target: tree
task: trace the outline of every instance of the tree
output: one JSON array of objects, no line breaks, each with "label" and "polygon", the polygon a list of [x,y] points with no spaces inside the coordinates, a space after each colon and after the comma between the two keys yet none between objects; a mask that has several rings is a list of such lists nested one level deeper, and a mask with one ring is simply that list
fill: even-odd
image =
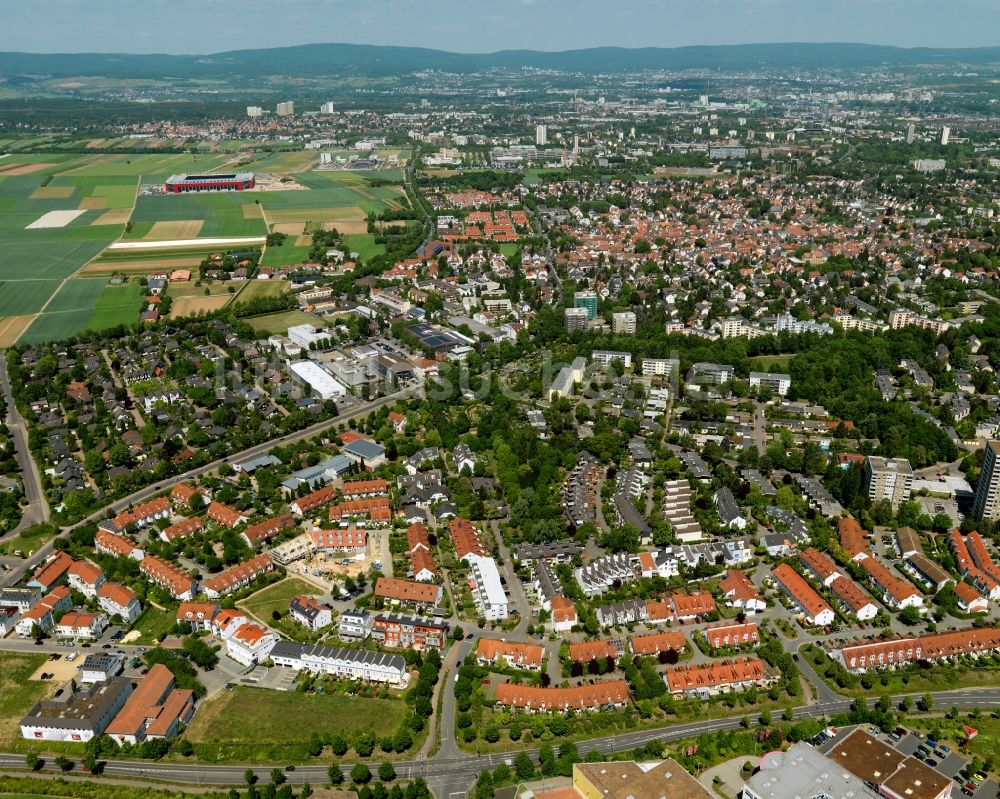
[{"label": "tree", "polygon": [[396,775],[395,769],[392,763],[386,760],[385,762],[381,763],[378,770],[379,779],[385,782],[390,782],[395,779]]},{"label": "tree", "polygon": [[63,772],[67,772],[71,770],[73,766],[72,761],[64,755],[58,755],[54,761],[55,765]]},{"label": "tree", "polygon": [[285,776],[280,768],[275,767],[271,770],[270,775],[271,783],[276,786],[280,785],[285,782]]},{"label": "tree", "polygon": [[246,769],[244,773],[244,779],[248,787],[253,786],[257,781],[257,776],[252,769]]},{"label": "tree", "polygon": [[514,760],[515,773],[520,780],[527,780],[534,776],[535,770],[534,764],[530,757],[523,751],[517,754]]},{"label": "tree", "polygon": [[31,771],[37,771],[42,766],[42,762],[38,754],[32,751],[27,754],[25,758],[26,767]]},{"label": "tree", "polygon": [[899,613],[899,618],[905,625],[912,626],[920,623],[922,619],[921,615],[917,609],[912,606],[908,606]]},{"label": "tree", "polygon": [[351,770],[350,774],[352,781],[356,784],[362,785],[368,783],[371,779],[371,772],[367,765],[358,762]]},{"label": "tree", "polygon": [[331,764],[328,768],[328,776],[330,784],[334,786],[342,784],[344,780],[344,776],[340,767],[336,764]]},{"label": "tree", "polygon": [[919,709],[924,712],[928,712],[934,707],[934,697],[929,693],[925,693],[918,702]]}]

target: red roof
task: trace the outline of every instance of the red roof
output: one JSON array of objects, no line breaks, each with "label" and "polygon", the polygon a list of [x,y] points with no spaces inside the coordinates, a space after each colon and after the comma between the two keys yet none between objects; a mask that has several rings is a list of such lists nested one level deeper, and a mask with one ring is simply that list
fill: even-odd
[{"label": "red roof", "polygon": [[609,704],[621,704],[627,702],[630,695],[628,685],[623,679],[563,688],[546,688],[506,683],[497,686],[496,700],[498,704],[533,710],[576,709],[596,709]]},{"label": "red roof", "polygon": [[733,685],[738,685],[751,681],[760,681],[766,678],[764,662],[757,658],[747,658],[732,661],[714,662],[688,666],[679,666],[667,669],[664,675],[671,693],[680,693],[685,691],[701,689],[711,689]]}]

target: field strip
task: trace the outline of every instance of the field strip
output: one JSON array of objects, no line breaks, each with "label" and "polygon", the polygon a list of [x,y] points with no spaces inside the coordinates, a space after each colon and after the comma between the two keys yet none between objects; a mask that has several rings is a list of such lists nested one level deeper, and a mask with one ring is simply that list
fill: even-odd
[{"label": "field strip", "polygon": [[254,237],[211,238],[157,241],[121,241],[113,243],[106,249],[110,251],[159,249],[163,248],[196,246],[201,247],[254,244],[260,244],[265,242],[266,236],[256,236]]}]

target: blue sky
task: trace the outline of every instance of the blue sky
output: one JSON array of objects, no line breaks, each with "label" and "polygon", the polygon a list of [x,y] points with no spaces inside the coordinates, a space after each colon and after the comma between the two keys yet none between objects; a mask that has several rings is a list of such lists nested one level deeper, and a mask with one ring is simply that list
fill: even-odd
[{"label": "blue sky", "polygon": [[846,41],[912,46],[962,47],[1000,45],[1000,0],[0,0],[0,50],[47,52],[153,52],[194,53],[318,42],[416,45],[457,51],[478,52],[519,48],[553,50],[609,45],[636,47],[795,41]]}]

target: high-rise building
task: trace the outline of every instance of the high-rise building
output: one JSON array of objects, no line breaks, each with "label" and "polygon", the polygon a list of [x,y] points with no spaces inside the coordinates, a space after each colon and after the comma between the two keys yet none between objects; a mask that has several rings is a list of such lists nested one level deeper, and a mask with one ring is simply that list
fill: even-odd
[{"label": "high-rise building", "polygon": [[911,145],[915,138],[915,123],[909,123],[906,130],[906,138],[905,140],[907,145]]},{"label": "high-rise building", "polygon": [[894,511],[898,509],[901,504],[909,500],[911,494],[914,476],[909,460],[902,458],[891,459],[875,456],[868,456],[866,460],[865,481],[870,501],[874,503],[884,499],[889,501]]},{"label": "high-rise building", "polygon": [[986,519],[992,521],[1000,519],[1000,440],[993,440],[988,442],[985,451],[985,458],[973,504],[973,517],[978,520]]},{"label": "high-rise building", "polygon": [[574,308],[586,308],[588,315],[588,319],[593,320],[597,317],[598,299],[595,291],[588,290],[578,291],[574,293]]},{"label": "high-rise building", "polygon": [[636,313],[627,311],[625,312],[617,312],[613,314],[612,323],[613,332],[617,334],[634,334],[636,331]]},{"label": "high-rise building", "polygon": [[536,146],[545,146],[548,142],[548,134],[547,125],[543,124],[536,125],[535,138]]},{"label": "high-rise building", "polygon": [[587,309],[582,307],[564,308],[564,326],[567,331],[580,330],[586,329],[589,321],[589,315]]},{"label": "high-rise building", "polygon": [[277,104],[276,109],[277,116],[290,116],[294,115],[294,101],[285,101]]},{"label": "high-rise building", "polygon": [[246,113],[248,118],[258,118],[262,117],[264,112],[262,107],[258,106],[247,106]]},{"label": "high-rise building", "polygon": [[949,144],[950,136],[950,126],[944,125],[941,130],[941,135],[940,142],[943,147]]},{"label": "high-rise building", "polygon": [[331,101],[322,104],[320,108],[320,113],[325,115],[334,114],[334,103]]}]

